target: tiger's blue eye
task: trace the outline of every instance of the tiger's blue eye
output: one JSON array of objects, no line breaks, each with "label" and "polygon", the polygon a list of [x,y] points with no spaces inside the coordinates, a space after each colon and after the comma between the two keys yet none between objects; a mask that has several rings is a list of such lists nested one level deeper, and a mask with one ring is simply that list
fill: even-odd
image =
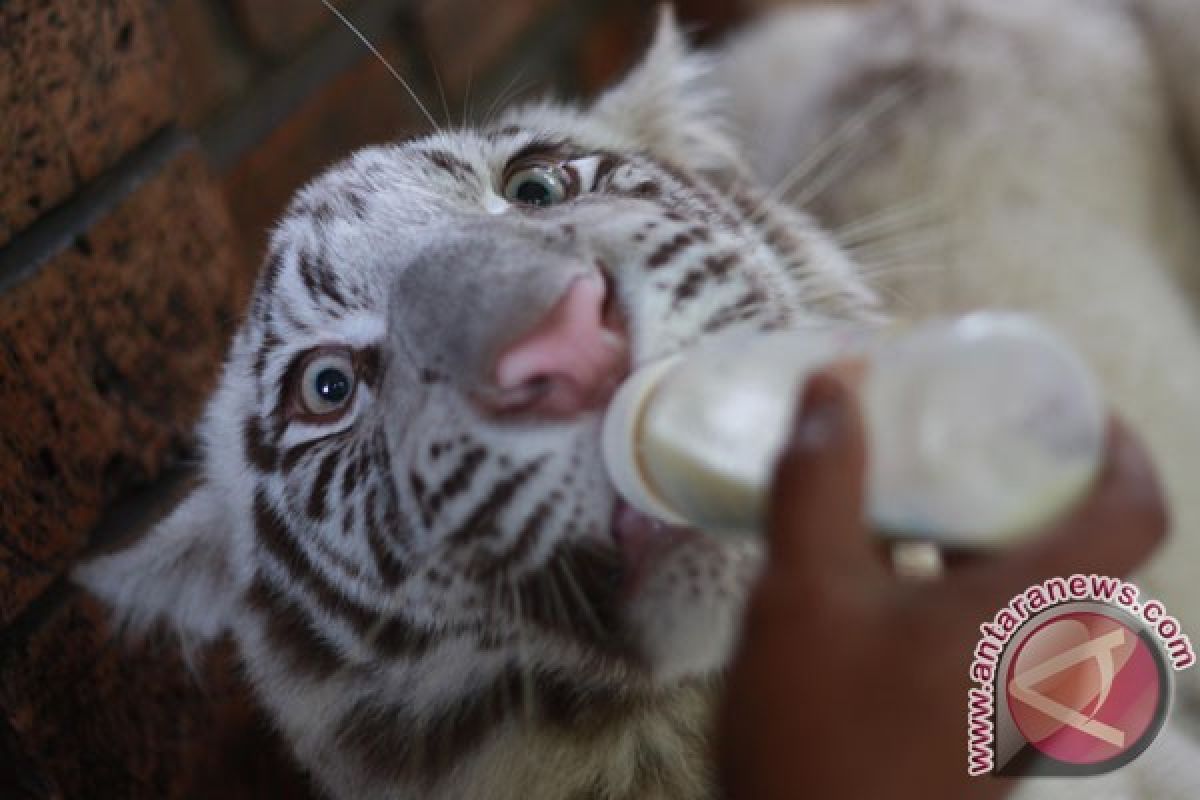
[{"label": "tiger's blue eye", "polygon": [[516,171],[507,178],[504,188],[504,197],[511,202],[540,207],[552,205],[563,202],[568,196],[568,177],[561,168],[536,164]]},{"label": "tiger's blue eye", "polygon": [[331,404],[340,404],[348,398],[352,384],[350,376],[335,368],[326,368],[316,376],[314,387],[317,394],[321,396],[324,401]]},{"label": "tiger's blue eye", "polygon": [[355,385],[354,365],[349,353],[340,351],[331,351],[318,354],[306,366],[302,375],[300,397],[302,407],[306,413],[319,416],[330,415],[343,409],[353,396]]}]

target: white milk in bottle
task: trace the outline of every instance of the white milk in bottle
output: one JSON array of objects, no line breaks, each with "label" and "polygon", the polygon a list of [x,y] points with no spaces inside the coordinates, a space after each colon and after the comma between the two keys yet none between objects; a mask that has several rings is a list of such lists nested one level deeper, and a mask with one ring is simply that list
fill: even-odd
[{"label": "white milk in bottle", "polygon": [[774,466],[792,425],[795,405],[805,378],[823,364],[848,357],[866,363],[859,392],[868,446],[868,517],[874,529],[889,539],[933,542],[944,548],[996,548],[1042,526],[1084,495],[1099,468],[1105,441],[1107,412],[1092,375],[1074,351],[1056,334],[1026,314],[981,311],[957,319],[931,321],[900,333],[871,338],[852,329],[838,327],[762,334],[717,342],[639,369],[620,388],[604,422],[604,458],[616,489],[633,507],[656,518],[717,533],[746,534],[760,529]]}]

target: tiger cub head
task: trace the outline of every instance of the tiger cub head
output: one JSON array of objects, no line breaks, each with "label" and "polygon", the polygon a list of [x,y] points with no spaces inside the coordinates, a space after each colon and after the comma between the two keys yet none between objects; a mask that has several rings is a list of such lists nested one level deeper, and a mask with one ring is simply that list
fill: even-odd
[{"label": "tiger cub head", "polygon": [[698,532],[651,523],[617,500],[600,458],[599,431],[606,403],[629,370],[713,337],[874,317],[875,298],[830,236],[753,181],[722,121],[722,96],[705,83],[705,56],[690,52],[667,15],[646,57],[624,80],[584,109],[547,103],[512,110],[481,129],[452,130],[359,151],[301,189],[273,233],[264,268],[201,426],[202,482],[174,512],[132,548],[83,566],[78,577],[135,626],[163,618],[199,642],[230,631],[267,701],[286,722],[299,699],[318,704],[332,721],[350,715],[366,697],[420,714],[478,687],[581,685],[668,687],[719,670],[733,635],[743,587],[755,569],[752,548],[722,544]]}]

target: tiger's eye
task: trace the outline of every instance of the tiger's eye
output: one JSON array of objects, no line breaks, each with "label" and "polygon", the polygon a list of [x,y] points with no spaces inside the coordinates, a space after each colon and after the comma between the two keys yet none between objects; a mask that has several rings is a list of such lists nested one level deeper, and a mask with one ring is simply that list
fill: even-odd
[{"label": "tiger's eye", "polygon": [[326,368],[316,376],[314,387],[316,391],[326,403],[338,405],[345,401],[349,395],[351,384],[351,378],[340,370],[333,368]]},{"label": "tiger's eye", "polygon": [[511,202],[540,207],[552,205],[563,202],[567,198],[568,178],[561,168],[542,165],[535,165],[518,170],[508,177],[504,189],[504,196]]},{"label": "tiger's eye", "polygon": [[353,395],[355,383],[354,365],[349,353],[344,351],[330,351],[317,354],[305,367],[301,378],[300,393],[300,403],[304,411],[310,415],[321,416],[330,415],[343,409],[349,402]]}]

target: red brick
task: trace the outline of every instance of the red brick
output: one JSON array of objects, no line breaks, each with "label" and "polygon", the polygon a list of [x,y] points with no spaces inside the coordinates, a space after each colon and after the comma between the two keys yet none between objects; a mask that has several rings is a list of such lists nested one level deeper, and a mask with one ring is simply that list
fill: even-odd
[{"label": "red brick", "polygon": [[[657,23],[658,5],[623,0],[606,5],[606,14],[588,29],[575,51],[580,88],[585,94],[594,94],[610,86],[638,62],[649,45]],[[765,0],[675,0],[672,4],[680,27],[684,30],[690,42],[701,45],[711,44],[750,15],[750,4]],[[798,0],[785,0],[794,3]]]},{"label": "red brick", "polygon": [[190,428],[215,377],[230,326],[247,292],[249,273],[242,266],[225,210],[197,155],[185,154],[140,189],[66,251],[0,297],[0,404],[8,421],[0,430],[0,619],[6,624],[62,570],[82,545],[104,506],[127,490],[154,478],[190,441]]},{"label": "red brick", "polygon": [[235,32],[210,0],[171,0],[165,7],[173,39],[177,45],[176,61],[178,66],[180,84],[187,89],[180,96],[180,119],[185,125],[196,127],[247,86],[253,69],[250,59],[237,45]]},{"label": "red brick", "polygon": [[[258,47],[270,55],[282,56],[297,48],[319,31],[333,22],[335,18],[319,0],[307,0],[300,2],[293,0],[234,0],[233,5],[237,18],[245,34]],[[339,7],[350,5],[346,0],[335,0],[334,5]]]},{"label": "red brick", "polygon": [[656,18],[655,7],[623,3],[590,27],[576,51],[576,67],[581,91],[587,94],[595,94],[610,86],[634,65],[649,44]]},{"label": "red brick", "polygon": [[0,704],[14,732],[43,775],[62,791],[54,797],[143,799],[284,797],[300,799],[311,797],[308,786],[250,700],[247,688],[238,678],[231,647],[222,645],[192,657],[194,668],[183,662],[175,639],[159,631],[139,640],[113,636],[104,613],[90,598],[74,592],[29,635],[22,647],[9,649],[0,667]]},{"label": "red brick", "polygon": [[[404,90],[378,61],[368,53],[354,66],[307,99],[295,113],[233,167],[224,182],[231,211],[250,253],[261,261],[267,231],[282,212],[293,192],[326,167],[364,145],[398,139],[421,129],[421,121]],[[395,53],[385,49],[383,54],[395,64]]]},{"label": "red brick", "polygon": [[70,194],[76,185],[65,140],[57,125],[43,113],[44,103],[35,82],[9,49],[0,42],[0,103],[4,107],[0,117],[0,246],[36,219],[43,210],[58,203]]},{"label": "red brick", "polygon": [[508,48],[548,10],[560,4],[562,0],[506,0],[502,3],[491,0],[426,0],[420,7],[419,17],[425,43],[447,94],[454,100],[463,94],[468,82],[486,74]]},{"label": "red brick", "polygon": [[[0,173],[0,197],[15,198],[33,213],[58,204],[80,184],[91,180],[172,118],[174,111],[174,89],[166,24],[157,4],[143,0],[113,0],[102,4],[78,3],[73,0],[12,0],[0,5],[0,28],[10,65],[2,82],[12,81],[5,98],[5,116],[13,118],[0,129],[5,137],[0,144],[7,169]],[[2,212],[8,218],[6,239],[34,218],[28,213],[14,213],[6,199]],[[37,185],[36,202],[26,187]]]},{"label": "red brick", "polygon": [[62,791],[46,772],[35,756],[17,734],[6,714],[0,712],[0,789],[6,798],[17,800],[63,800]]}]

